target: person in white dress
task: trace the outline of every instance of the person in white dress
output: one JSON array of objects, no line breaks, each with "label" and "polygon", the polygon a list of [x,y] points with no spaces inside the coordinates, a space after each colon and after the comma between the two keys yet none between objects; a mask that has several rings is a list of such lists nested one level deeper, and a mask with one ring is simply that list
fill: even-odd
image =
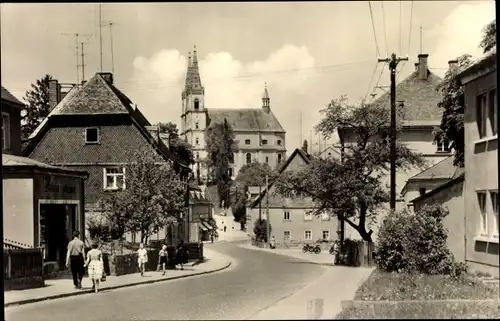
[{"label": "person in white dress", "polygon": [[97,243],[94,243],[91,250],[87,253],[87,257],[86,261],[85,266],[88,266],[88,275],[90,280],[91,278],[93,285],[93,290],[97,293],[99,288],[99,284],[100,280],[103,276],[103,269],[102,252],[96,247],[98,247]]},{"label": "person in white dress", "polygon": [[147,251],[144,247],[144,245],[145,244],[141,243],[137,252],[138,256],[138,265],[141,272],[141,276],[144,276],[145,268],[145,264],[146,264],[148,260]]}]

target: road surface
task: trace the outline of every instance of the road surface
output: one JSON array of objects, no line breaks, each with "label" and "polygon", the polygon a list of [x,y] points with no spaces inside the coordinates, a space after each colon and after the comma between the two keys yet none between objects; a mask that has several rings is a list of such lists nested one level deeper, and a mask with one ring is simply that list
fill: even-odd
[{"label": "road surface", "polygon": [[[326,270],[324,266],[309,263],[294,258],[241,248],[235,243],[205,244],[221,253],[233,257],[236,261],[234,266],[224,271],[208,275],[133,287],[106,291],[96,294],[90,294],[6,308],[5,315],[7,321],[45,320],[49,321],[116,320],[164,320],[197,319],[209,320],[224,319],[250,319],[261,311],[291,295],[323,275]],[[305,310],[308,302],[304,302]]]}]

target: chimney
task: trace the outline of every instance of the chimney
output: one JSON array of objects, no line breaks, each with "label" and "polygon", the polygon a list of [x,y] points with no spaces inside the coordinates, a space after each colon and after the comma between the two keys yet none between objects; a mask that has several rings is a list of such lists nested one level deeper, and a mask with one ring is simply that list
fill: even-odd
[{"label": "chimney", "polygon": [[423,80],[426,80],[428,76],[428,54],[420,54],[418,55],[419,63],[419,78]]},{"label": "chimney", "polygon": [[449,70],[451,72],[453,72],[457,70],[458,68],[458,60],[450,60],[449,62],[448,60]]},{"label": "chimney", "polygon": [[100,72],[99,75],[104,78],[104,79],[108,84],[113,85],[113,74],[109,72]]},{"label": "chimney", "polygon": [[49,81],[49,105],[50,111],[60,102],[61,98],[61,87],[57,80],[53,79]]},{"label": "chimney", "polygon": [[419,64],[417,61],[415,64],[414,62],[415,70],[416,71],[418,71]]},{"label": "chimney", "polygon": [[86,84],[87,80],[82,80],[81,84],[82,86]]}]

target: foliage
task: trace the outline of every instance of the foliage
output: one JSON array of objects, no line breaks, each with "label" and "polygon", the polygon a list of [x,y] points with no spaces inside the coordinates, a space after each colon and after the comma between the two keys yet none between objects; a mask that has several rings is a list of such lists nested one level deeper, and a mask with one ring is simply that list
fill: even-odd
[{"label": "foliage", "polygon": [[457,277],[466,271],[465,265],[456,263],[452,254],[447,245],[447,231],[444,227],[442,220],[450,213],[445,209],[436,205],[430,206],[426,205],[415,213],[404,211],[400,213],[390,213],[384,220],[380,228],[379,235],[377,257],[377,265],[379,269],[390,272],[394,271],[399,272],[403,271],[415,273],[421,273],[433,275],[438,274],[452,275]]},{"label": "foliage", "polygon": [[31,134],[50,112],[49,97],[49,81],[52,80],[52,76],[46,75],[37,80],[35,84],[31,83],[31,88],[27,90],[24,99],[27,103],[21,113],[21,133],[22,141],[26,141]]},{"label": "foliage", "polygon": [[[259,219],[258,217],[254,223],[254,227],[253,231],[257,242],[267,242],[267,223],[265,219]],[[272,229],[271,224],[269,227],[271,232]]]},{"label": "foliage", "polygon": [[255,163],[246,164],[241,167],[236,178],[231,187],[230,199],[232,212],[236,222],[244,223],[246,218],[246,208],[248,197],[248,187],[253,186],[265,186],[266,174],[268,177],[268,181],[271,182],[276,178],[277,174],[268,164],[253,162]]},{"label": "foliage", "polygon": [[190,165],[195,163],[194,155],[192,146],[184,140],[179,136],[178,129],[176,124],[171,122],[165,123],[159,123],[159,129],[160,133],[164,133],[168,134],[168,145],[170,150],[174,156]]},{"label": "foliage", "polygon": [[457,75],[458,71],[472,63],[471,56],[467,54],[457,58],[458,62],[458,68],[446,71],[443,83],[438,87],[442,94],[441,102],[438,103],[438,107],[443,109],[443,113],[440,126],[435,129],[433,134],[435,141],[440,142],[443,138],[449,141],[454,152],[454,165],[460,167],[464,167],[464,93],[463,88]]},{"label": "foliage", "polygon": [[158,162],[154,155],[146,152],[138,152],[126,167],[126,188],[112,193],[117,193],[106,200],[105,210],[109,214],[108,219],[111,221],[115,220],[117,226],[122,226],[121,223],[127,222],[124,229],[132,232],[141,234],[141,242],[146,243],[149,236],[172,222],[177,215],[183,210],[186,193],[186,186],[179,178],[170,163]]},{"label": "foliage", "polygon": [[306,139],[303,141],[302,150],[307,154],[308,152],[308,143]]},{"label": "foliage", "polygon": [[205,132],[205,139],[208,156],[206,162],[209,169],[217,186],[219,197],[219,207],[227,209],[230,204],[229,193],[231,185],[231,179],[229,175],[229,166],[230,162],[233,158],[233,149],[236,142],[234,139],[235,135],[231,126],[225,118],[223,123],[213,123]]},{"label": "foliage", "polygon": [[[350,105],[344,96],[331,102],[326,109],[322,110],[323,118],[315,128],[326,137],[331,137],[338,129],[349,133],[350,137],[355,137],[355,141],[345,144],[344,162],[334,159],[322,159],[315,157],[310,157],[310,163],[299,171],[291,171],[282,173],[276,182],[277,192],[282,195],[291,192],[298,196],[311,197],[316,206],[314,214],[318,215],[325,212],[338,217],[342,216],[349,225],[356,230],[365,241],[371,241],[372,230],[366,231],[366,224],[375,221],[378,209],[389,200],[389,195],[383,179],[390,168],[390,146],[387,138],[389,133],[390,117],[390,111],[384,107],[362,104],[358,106]],[[403,169],[424,165],[421,156],[414,153],[401,142],[397,142],[397,167]]]},{"label": "foliage", "polygon": [[483,37],[480,43],[479,47],[482,48],[484,53],[488,52],[488,51],[496,46],[496,20],[494,20],[488,24],[484,27],[482,31],[483,33]]}]

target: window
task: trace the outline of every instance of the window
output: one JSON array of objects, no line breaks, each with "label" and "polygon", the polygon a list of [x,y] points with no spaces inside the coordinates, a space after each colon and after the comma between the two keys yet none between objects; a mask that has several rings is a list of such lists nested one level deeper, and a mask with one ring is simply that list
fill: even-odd
[{"label": "window", "polygon": [[268,143],[268,141],[264,139],[263,141],[262,139],[262,145],[267,145]]},{"label": "window", "polygon": [[252,154],[248,153],[246,155],[246,163],[249,164],[251,163],[251,155]]},{"label": "window", "polygon": [[199,110],[199,99],[195,99],[194,102],[194,110],[197,111]]},{"label": "window", "polygon": [[486,94],[482,94],[478,96],[477,95],[476,114],[476,120],[478,129],[479,137],[481,138],[485,136],[486,136],[486,127],[487,123],[486,119],[487,115],[486,110],[487,106],[486,102],[487,100],[486,98]]},{"label": "window", "polygon": [[440,152],[450,152],[450,143],[448,139],[444,138],[437,143],[437,151]]},{"label": "window", "polygon": [[228,175],[229,177],[233,177],[233,170],[234,169],[230,168],[228,170]]},{"label": "window", "polygon": [[265,157],[265,162],[268,163],[269,163],[269,157]]},{"label": "window", "polygon": [[99,143],[99,132],[98,128],[86,128],[85,133],[85,142],[88,144],[94,144]]},{"label": "window", "polygon": [[304,220],[307,221],[311,221],[313,219],[312,214],[311,212],[305,211],[304,214]]},{"label": "window", "polygon": [[489,111],[489,117],[491,128],[492,135],[498,134],[497,133],[498,129],[498,125],[497,120],[498,122],[498,117],[497,98],[496,89],[492,89],[494,90],[490,90],[489,95],[488,107]]},{"label": "window", "polygon": [[229,162],[230,164],[234,164],[234,153],[230,153],[229,158]]},{"label": "window", "polygon": [[286,241],[290,241],[291,239],[291,232],[289,231],[284,231],[284,240]]},{"label": "window", "polygon": [[111,167],[113,168],[105,168],[104,171],[104,189],[108,190],[125,189],[125,168]]},{"label": "window", "polygon": [[199,158],[199,153],[197,151],[196,156],[196,160],[200,159]]},{"label": "window", "polygon": [[491,191],[490,194],[491,201],[492,205],[493,215],[492,233],[491,233],[494,238],[498,238],[499,236],[499,209],[498,196],[498,192],[497,190],[495,191]]},{"label": "window", "polygon": [[324,231],[322,231],[322,239],[325,240],[330,240],[330,231],[326,230]]},{"label": "window", "polygon": [[308,230],[307,229],[304,233],[304,239],[307,240],[312,240],[312,231]]},{"label": "window", "polygon": [[277,140],[277,145],[281,146],[282,142],[281,140]]},{"label": "window", "polygon": [[2,150],[9,150],[11,145],[10,138],[10,115],[7,113],[2,113]]},{"label": "window", "polygon": [[290,220],[290,212],[288,211],[284,211],[283,214],[283,220]]},{"label": "window", "polygon": [[282,160],[282,155],[280,154],[278,154],[278,164],[280,164]]},{"label": "window", "polygon": [[327,221],[330,220],[330,216],[329,214],[324,212],[324,213],[321,214],[321,218],[323,221]]},{"label": "window", "polygon": [[420,196],[423,196],[426,192],[426,188],[419,188],[419,192]]},{"label": "window", "polygon": [[199,140],[197,137],[195,140],[195,144],[198,145],[199,145]]},{"label": "window", "polygon": [[250,145],[250,139],[246,139],[245,142],[246,145]]},{"label": "window", "polygon": [[480,214],[480,235],[486,235],[488,230],[487,225],[488,221],[487,223],[486,203],[486,193],[484,192],[477,192],[478,203]]},{"label": "window", "polygon": [[195,124],[195,129],[199,129],[199,124],[197,121]]}]

